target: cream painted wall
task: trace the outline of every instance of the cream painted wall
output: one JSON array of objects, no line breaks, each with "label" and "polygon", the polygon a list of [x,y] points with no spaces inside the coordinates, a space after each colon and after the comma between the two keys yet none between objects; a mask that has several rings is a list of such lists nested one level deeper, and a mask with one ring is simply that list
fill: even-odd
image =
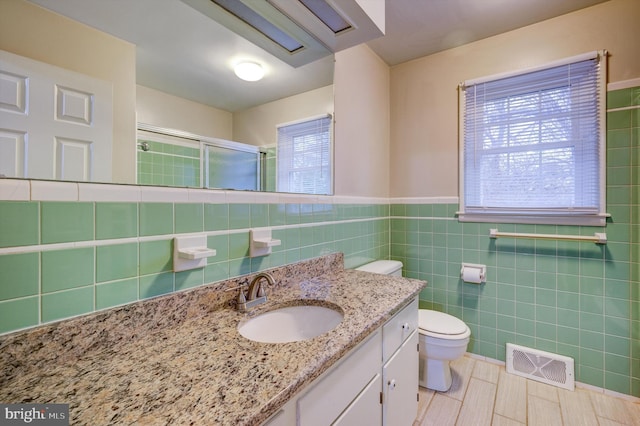
[{"label": "cream painted wall", "polygon": [[[612,0],[595,6],[494,37],[395,66],[391,70],[391,173],[390,196],[395,197],[458,196],[458,100],[457,85],[464,80],[520,69],[595,50],[605,49],[609,51],[609,83],[640,77],[640,49],[638,43],[640,39],[640,0]],[[341,95],[337,90],[336,100]]]},{"label": "cream painted wall", "polygon": [[324,87],[268,103],[233,114],[233,140],[258,146],[274,146],[276,142],[276,125],[288,123],[326,114],[333,114],[334,105],[333,94],[333,85]]},{"label": "cream painted wall", "polygon": [[192,133],[197,135],[232,140],[232,113],[168,94],[148,87],[138,85],[136,93],[136,109],[138,122]]},{"label": "cream painted wall", "polygon": [[360,45],[336,53],[336,62],[334,74],[335,98],[335,195],[343,195],[373,197],[389,197],[389,176],[390,88],[389,83],[390,71],[388,66],[370,49],[365,45]]},{"label": "cream painted wall", "polygon": [[113,83],[113,158],[118,160],[113,163],[113,181],[120,183],[135,183],[135,101],[136,83],[135,68],[135,46],[131,44],[22,0],[0,0],[0,49],[46,63],[108,81]]}]

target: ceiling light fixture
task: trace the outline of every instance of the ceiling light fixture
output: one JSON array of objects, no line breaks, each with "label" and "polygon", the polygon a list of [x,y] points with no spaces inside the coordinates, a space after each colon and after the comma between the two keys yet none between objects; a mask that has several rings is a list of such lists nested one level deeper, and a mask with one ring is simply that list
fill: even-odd
[{"label": "ceiling light fixture", "polygon": [[264,70],[260,64],[253,62],[241,62],[235,65],[234,70],[235,74],[240,78],[247,81],[257,81],[263,78],[264,74]]}]

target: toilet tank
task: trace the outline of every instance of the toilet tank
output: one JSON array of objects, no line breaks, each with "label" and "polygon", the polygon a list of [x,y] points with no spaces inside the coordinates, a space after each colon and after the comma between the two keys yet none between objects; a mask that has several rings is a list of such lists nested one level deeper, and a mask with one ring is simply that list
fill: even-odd
[{"label": "toilet tank", "polygon": [[402,276],[402,268],[403,264],[399,261],[389,260],[379,260],[361,266],[355,269],[362,271],[382,274],[396,276]]}]

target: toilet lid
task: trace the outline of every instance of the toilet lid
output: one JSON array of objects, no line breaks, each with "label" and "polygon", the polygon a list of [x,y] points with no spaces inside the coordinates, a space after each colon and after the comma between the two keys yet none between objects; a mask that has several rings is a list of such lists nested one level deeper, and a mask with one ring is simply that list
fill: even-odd
[{"label": "toilet lid", "polygon": [[431,310],[421,309],[419,311],[419,328],[427,332],[448,335],[456,335],[465,333],[468,329],[465,323],[459,319],[451,315],[441,312]]}]

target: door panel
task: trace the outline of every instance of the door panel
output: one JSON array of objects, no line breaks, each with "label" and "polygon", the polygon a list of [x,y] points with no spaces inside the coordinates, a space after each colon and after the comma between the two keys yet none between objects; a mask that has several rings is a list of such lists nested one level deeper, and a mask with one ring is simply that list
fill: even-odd
[{"label": "door panel", "polygon": [[374,378],[354,401],[340,416],[331,426],[353,426],[357,425],[376,426],[381,426],[381,413],[380,393],[381,383],[381,377],[378,373]]}]

